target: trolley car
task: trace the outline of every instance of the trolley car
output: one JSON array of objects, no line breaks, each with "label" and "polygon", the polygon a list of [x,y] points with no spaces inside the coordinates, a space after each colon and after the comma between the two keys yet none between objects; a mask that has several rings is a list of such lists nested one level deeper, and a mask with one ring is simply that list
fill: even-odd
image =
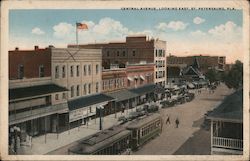
[{"label": "trolley car", "polygon": [[124,126],[118,125],[120,126],[115,126],[97,133],[85,138],[82,140],[78,142],[78,144],[68,149],[68,153],[70,154],[81,155],[113,155],[120,154],[124,152],[129,148],[131,139],[131,131],[127,130]]},{"label": "trolley car", "polygon": [[127,129],[132,131],[132,135],[131,146],[132,150],[136,150],[138,149],[149,140],[155,137],[161,133],[162,129],[162,119],[159,113],[153,113],[146,116],[139,118],[138,119],[131,122],[127,127]]}]

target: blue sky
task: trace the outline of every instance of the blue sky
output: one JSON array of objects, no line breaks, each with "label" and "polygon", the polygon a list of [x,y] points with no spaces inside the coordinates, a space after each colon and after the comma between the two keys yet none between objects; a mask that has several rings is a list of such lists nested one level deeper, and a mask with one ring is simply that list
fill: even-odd
[{"label": "blue sky", "polygon": [[[215,55],[213,54],[228,55],[230,61],[237,59],[242,59],[242,57],[235,57],[235,52],[241,52],[240,44],[236,44],[242,42],[242,10],[212,10],[208,11],[196,10],[159,10],[155,11],[135,10],[93,10],[64,10],[39,10],[11,10],[9,14],[9,25],[10,43],[9,48],[12,49],[16,46],[20,48],[33,48],[34,45],[45,47],[51,44],[57,47],[66,47],[67,44],[75,43],[75,21],[85,23],[89,26],[89,30],[79,32],[79,43],[107,42],[117,40],[124,41],[126,35],[143,34],[153,37],[157,37],[167,41],[169,53],[176,55],[197,54]],[[227,48],[229,47],[233,48],[233,51]],[[211,45],[215,50],[210,49]],[[233,53],[228,53],[230,51]]]}]

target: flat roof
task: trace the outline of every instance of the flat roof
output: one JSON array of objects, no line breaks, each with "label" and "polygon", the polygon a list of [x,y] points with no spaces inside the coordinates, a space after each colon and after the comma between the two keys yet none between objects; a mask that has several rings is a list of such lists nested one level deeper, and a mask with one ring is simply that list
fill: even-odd
[{"label": "flat roof", "polygon": [[85,107],[100,103],[108,101],[114,100],[114,98],[104,94],[96,94],[94,95],[86,96],[78,98],[73,100],[69,100],[68,103],[69,110],[74,110]]},{"label": "flat roof", "polygon": [[25,98],[29,97],[33,97],[43,95],[54,93],[66,91],[68,91],[68,89],[59,86],[55,84],[48,84],[44,85],[40,85],[27,87],[17,88],[9,89],[9,100]]}]

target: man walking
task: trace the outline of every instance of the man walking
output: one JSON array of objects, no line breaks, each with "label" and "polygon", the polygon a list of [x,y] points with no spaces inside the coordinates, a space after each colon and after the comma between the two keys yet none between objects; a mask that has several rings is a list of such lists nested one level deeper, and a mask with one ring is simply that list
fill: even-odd
[{"label": "man walking", "polygon": [[179,124],[180,123],[178,118],[177,117],[175,121],[176,125],[176,128],[178,128]]},{"label": "man walking", "polygon": [[170,125],[170,118],[171,117],[167,116],[166,124],[168,124],[169,123]]}]

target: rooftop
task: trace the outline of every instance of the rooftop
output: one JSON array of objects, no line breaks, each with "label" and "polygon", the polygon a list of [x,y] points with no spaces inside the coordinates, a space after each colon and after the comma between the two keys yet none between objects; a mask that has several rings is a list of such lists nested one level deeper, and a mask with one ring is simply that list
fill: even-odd
[{"label": "rooftop", "polygon": [[45,85],[41,85],[26,87],[19,88],[9,89],[9,98],[10,100],[15,99],[19,99],[23,98],[39,96],[53,93],[67,91],[67,89],[54,84],[47,84]]},{"label": "rooftop", "polygon": [[226,97],[221,104],[208,115],[208,119],[215,120],[222,120],[232,122],[242,122],[243,120],[243,90],[241,89],[242,90],[238,90],[232,94]]}]

